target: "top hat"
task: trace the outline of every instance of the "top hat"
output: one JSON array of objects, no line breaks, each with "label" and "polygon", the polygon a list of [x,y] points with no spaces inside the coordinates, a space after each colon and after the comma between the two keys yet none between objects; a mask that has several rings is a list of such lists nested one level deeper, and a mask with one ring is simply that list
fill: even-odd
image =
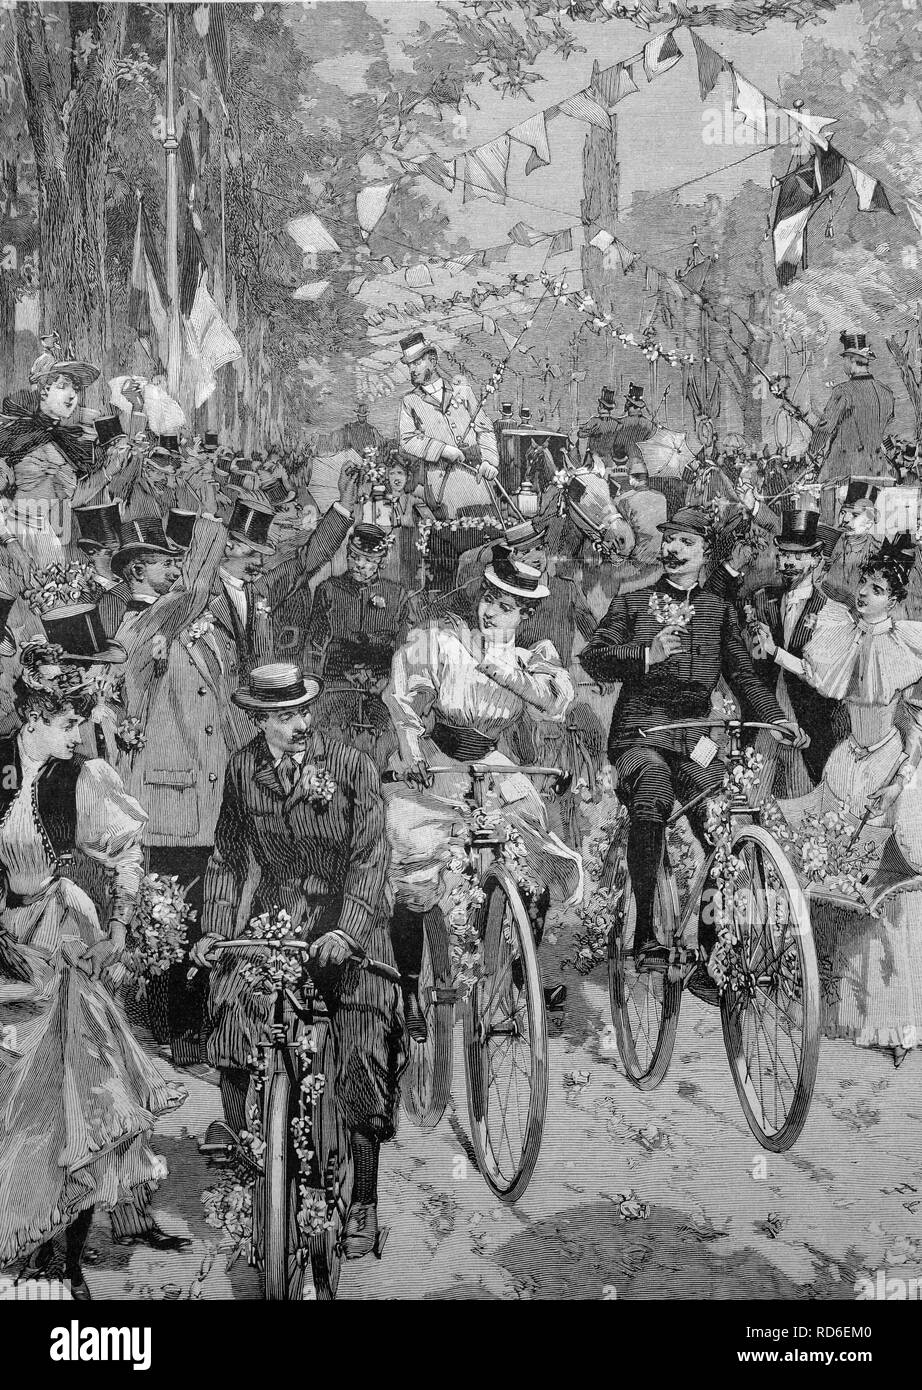
[{"label": "top hat", "polygon": [[509,402],[502,402],[500,405],[501,414],[503,418],[511,418],[513,413],[513,405]]},{"label": "top hat", "polygon": [[263,496],[274,508],[278,508],[295,499],[297,493],[289,487],[283,479],[279,478],[261,486],[261,491]]},{"label": "top hat", "polygon": [[99,547],[117,549],[121,543],[121,523],[119,503],[106,503],[101,505],[74,507],[71,514],[78,524],[78,544],[93,544]]},{"label": "top hat", "polygon": [[110,562],[114,573],[121,574],[123,567],[133,559],[144,553],[162,554],[174,557],[179,554],[178,547],[169,540],[165,534],[162,521],[159,517],[143,517],[121,524],[120,543]]},{"label": "top hat", "polygon": [[699,535],[710,542],[714,530],[710,515],[702,509],[694,507],[684,507],[676,511],[671,518],[658,525],[657,529],[664,534],[678,531]]},{"label": "top hat", "polygon": [[305,677],[297,664],[277,663],[253,668],[250,673],[248,684],[235,691],[231,697],[233,703],[244,709],[267,711],[294,708],[307,703],[316,698],[321,688],[321,682],[314,677]]},{"label": "top hat", "polygon": [[207,452],[216,451],[219,446],[219,437],[217,432],[206,432],[203,441],[203,450]]},{"label": "top hat", "polygon": [[165,531],[165,536],[168,543],[183,550],[187,550],[191,544],[194,528],[198,513],[193,511],[171,508],[168,513]]},{"label": "top hat", "polygon": [[522,406],[520,410],[520,418],[522,423],[526,424],[530,422],[531,415],[531,411],[530,407]]},{"label": "top hat", "polygon": [[120,664],[126,660],[126,653],[123,647],[107,638],[96,605],[90,604],[77,604],[54,609],[42,615],[41,622],[49,642],[59,646],[63,649],[62,659],[81,665],[104,664]]},{"label": "top hat", "polygon": [[617,399],[617,394],[614,388],[608,387],[603,387],[600,394],[598,403],[601,409],[614,410]]},{"label": "top hat", "polygon": [[842,345],[842,351],[840,355],[853,357],[859,360],[867,361],[876,355],[869,349],[867,335],[863,333],[842,331],[840,335],[840,341]]},{"label": "top hat", "polygon": [[848,484],[846,495],[841,504],[842,507],[848,507],[859,501],[866,500],[874,504],[880,492],[880,484],[871,479],[861,478],[850,478]]},{"label": "top hat", "polygon": [[171,454],[178,454],[180,451],[179,439],[177,435],[173,434],[160,434],[158,437],[158,444],[159,448]]},{"label": "top hat", "polygon": [[644,399],[644,395],[645,387],[642,385],[631,383],[629,384],[627,400],[639,403],[643,403]]},{"label": "top hat", "polygon": [[5,639],[15,646],[15,637],[8,625],[9,615],[16,601],[16,596],[0,592],[0,640]]},{"label": "top hat", "polygon": [[403,362],[408,365],[435,349],[432,344],[427,343],[422,332],[416,331],[398,340],[401,349]]},{"label": "top hat", "polygon": [[776,549],[793,552],[817,552],[824,548],[823,541],[818,534],[819,511],[814,510],[784,510],[781,515],[781,533],[775,537]]},{"label": "top hat", "polygon": [[542,581],[543,577],[541,571],[520,561],[510,554],[496,554],[493,563],[486,565],[484,572],[484,579],[491,587],[520,598],[535,600],[547,597],[551,591]]},{"label": "top hat", "polygon": [[268,504],[257,500],[245,500],[242,495],[238,495],[235,501],[232,515],[229,522],[228,531],[231,538],[250,547],[254,551],[266,554],[273,554],[275,547],[268,542],[269,529],[274,518],[274,512]]},{"label": "top hat", "polygon": [[64,360],[54,362],[45,370],[38,374],[36,381],[61,375],[65,375],[73,379],[77,387],[82,388],[91,384],[97,380],[100,374],[99,369],[87,363],[75,360]]},{"label": "top hat", "polygon": [[831,558],[842,533],[834,527],[821,522],[817,524],[817,535],[822,547],[823,553],[827,559]]},{"label": "top hat", "polygon": [[97,417],[94,424],[98,442],[102,445],[107,445],[113,440],[125,434],[118,414]]},{"label": "top hat", "polygon": [[367,523],[358,523],[354,527],[349,538],[349,546],[365,554],[379,555],[384,553],[387,549],[387,536],[383,529],[375,525]]}]

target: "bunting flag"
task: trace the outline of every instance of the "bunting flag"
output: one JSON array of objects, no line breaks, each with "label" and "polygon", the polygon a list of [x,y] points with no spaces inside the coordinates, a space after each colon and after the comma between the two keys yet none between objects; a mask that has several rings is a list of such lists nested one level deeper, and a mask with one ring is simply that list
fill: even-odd
[{"label": "bunting flag", "polygon": [[650,81],[668,71],[684,56],[676,43],[673,30],[669,30],[665,33],[657,36],[644,45],[642,56],[646,78]]},{"label": "bunting flag", "polygon": [[876,178],[868,174],[850,162],[846,161],[847,167],[852,178],[858,200],[858,207],[860,211],[885,211],[895,216],[884,187]]},{"label": "bunting flag", "polygon": [[589,240],[588,245],[596,248],[603,252],[616,243],[616,238],[606,230],[602,229]]},{"label": "bunting flag", "polygon": [[768,106],[765,94],[737,72],[733,66],[729,64],[732,81],[732,106],[761,139],[768,136]]},{"label": "bunting flag", "polygon": [[828,132],[839,120],[835,117],[816,116],[796,107],[791,108],[782,108],[789,123],[789,133],[787,138],[791,138],[791,131],[807,137],[812,144],[816,145],[825,152],[828,148]]},{"label": "bunting flag", "polygon": [[610,113],[613,107],[625,97],[640,90],[633,77],[633,64],[642,62],[641,55],[637,55],[636,59],[623,61],[602,71],[599,75],[594,89],[600,101]]},{"label": "bunting flag", "polygon": [[922,235],[922,201],[907,197],[906,200],[907,211],[917,231]]},{"label": "bunting flag", "polygon": [[532,247],[547,238],[547,234],[540,232],[520,221],[511,228],[508,233],[509,240],[515,244],[526,247]]},{"label": "bunting flag", "polygon": [[632,271],[638,259],[638,254],[615,237],[614,244],[620,259],[623,274],[627,274]]},{"label": "bunting flag", "polygon": [[781,179],[772,181],[778,192],[772,224],[772,237],[777,281],[783,288],[795,278],[798,265],[807,268],[807,252],[806,229],[810,218],[844,171],[845,161],[833,150],[824,152],[817,150],[815,158],[791,171]]},{"label": "bunting flag", "polygon": [[510,351],[514,349],[518,340],[518,335],[504,328],[500,325],[497,325],[497,330],[506,346]]},{"label": "bunting flag", "polygon": [[301,286],[292,293],[292,299],[304,302],[316,302],[326,291],[331,283],[327,279],[314,282],[310,282]]},{"label": "bunting flag", "polygon": [[690,30],[697,60],[701,101],[705,101],[713,89],[722,73],[728,69],[729,65],[724,58],[700,38],[694,28]]},{"label": "bunting flag", "polygon": [[510,136],[506,134],[478,148],[463,156],[464,168],[463,203],[482,196],[492,202],[504,203],[506,196],[506,179],[510,154]]},{"label": "bunting flag", "polygon": [[405,279],[408,286],[414,289],[420,289],[432,286],[433,282],[429,267],[422,262],[405,270]]},{"label": "bunting flag", "polygon": [[326,230],[318,217],[313,214],[309,214],[290,220],[286,225],[286,230],[302,251],[307,253],[340,252],[340,248],[335,240]]},{"label": "bunting flag", "polygon": [[597,93],[590,87],[559,103],[558,108],[559,112],[609,131],[611,130],[611,118],[605,107],[600,103]]},{"label": "bunting flag", "polygon": [[359,191],[356,196],[356,215],[363,239],[367,241],[368,237],[383,216],[393,189],[393,183],[379,185],[371,185]]},{"label": "bunting flag", "polygon": [[495,321],[491,316],[483,315],[481,321],[480,330],[490,335],[495,335],[497,331],[497,326]]},{"label": "bunting flag", "polygon": [[208,271],[203,267],[190,313],[184,321],[184,350],[181,377],[198,408],[215,390],[217,370],[243,355],[240,344],[218,311],[216,304],[208,290]]},{"label": "bunting flag", "polygon": [[529,147],[530,151],[525,169],[526,176],[537,168],[549,165],[551,161],[547,130],[546,114],[541,110],[527,120],[512,128],[508,133],[511,140]]},{"label": "bunting flag", "polygon": [[454,160],[446,160],[435,154],[431,153],[424,156],[417,157],[407,160],[400,160],[401,166],[406,173],[423,175],[435,183],[450,191],[454,189],[456,181],[455,165]]},{"label": "bunting flag", "polygon": [[138,198],[138,213],[130,285],[128,320],[153,361],[165,362],[168,328],[168,318],[165,306],[165,291],[162,273],[151,236],[142,199]]},{"label": "bunting flag", "polygon": [[569,228],[554,235],[548,253],[548,257],[555,256],[572,251],[573,247],[573,236],[572,229]]}]

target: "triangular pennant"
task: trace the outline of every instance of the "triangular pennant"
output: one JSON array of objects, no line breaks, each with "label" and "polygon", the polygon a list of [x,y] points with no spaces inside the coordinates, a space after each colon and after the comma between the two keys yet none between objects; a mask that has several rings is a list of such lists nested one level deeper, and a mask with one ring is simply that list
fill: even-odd
[{"label": "triangular pennant", "polygon": [[560,113],[589,123],[609,131],[611,130],[611,120],[608,112],[600,103],[592,89],[584,89],[559,104]]},{"label": "triangular pennant", "polygon": [[633,67],[624,61],[602,71],[593,85],[600,101],[609,111],[626,96],[640,90],[633,78]]},{"label": "triangular pennant", "polygon": [[526,175],[532,173],[535,168],[547,166],[551,161],[546,124],[545,113],[541,110],[527,120],[514,127],[508,132],[510,139],[530,147],[530,151],[525,170]]},{"label": "triangular pennant", "polygon": [[547,234],[539,232],[522,221],[511,227],[508,233],[509,240],[518,246],[533,247],[546,238]]},{"label": "triangular pennant", "polygon": [[446,160],[432,153],[409,160],[401,160],[401,165],[407,173],[424,175],[435,183],[450,191],[454,189],[456,180],[454,160]]},{"label": "triangular pennant", "polygon": [[481,320],[481,330],[490,335],[495,335],[497,330],[497,326],[495,321],[491,316],[484,315]]},{"label": "triangular pennant", "polygon": [[708,97],[716,84],[722,72],[728,69],[729,65],[723,57],[703,41],[698,35],[694,28],[690,31],[697,58],[700,93],[702,102]]},{"label": "triangular pennant", "polygon": [[313,302],[320,298],[325,292],[329,288],[330,282],[326,280],[322,280],[302,285],[292,293],[292,299],[299,301]]},{"label": "triangular pennant", "polygon": [[815,116],[804,110],[796,108],[784,108],[784,114],[792,124],[795,131],[799,128],[802,134],[808,137],[810,141],[824,151],[828,148],[828,136],[832,126],[838,123],[838,118],[834,117]]},{"label": "triangular pennant", "polygon": [[614,244],[620,259],[623,274],[628,274],[633,268],[638,259],[638,254],[622,242],[616,238]]},{"label": "triangular pennant", "polygon": [[768,124],[767,101],[764,93],[736,71],[731,64],[730,68],[733,88],[732,104],[734,110],[739,112],[747,124],[761,137],[767,136]]},{"label": "triangular pennant", "polygon": [[643,61],[645,73],[649,82],[671,69],[683,56],[675,40],[673,31],[669,29],[666,33],[658,35],[647,43],[643,49]]},{"label": "triangular pennant", "polygon": [[893,209],[889,202],[885,189],[876,178],[868,174],[853,163],[847,161],[847,166],[852,178],[858,200],[859,211],[871,211],[882,210],[893,214]]},{"label": "triangular pennant", "polygon": [[907,197],[906,202],[907,211],[917,231],[922,235],[922,201]]},{"label": "triangular pennant", "polygon": [[334,239],[326,230],[318,217],[312,214],[290,220],[286,225],[286,230],[303,252],[339,252],[340,248]]},{"label": "triangular pennant", "polygon": [[553,238],[547,255],[551,257],[572,251],[573,245],[572,229],[568,228],[556,234]]},{"label": "triangular pennant", "polygon": [[393,187],[391,183],[380,185],[371,185],[359,191],[356,196],[356,216],[363,238],[367,238],[384,215]]},{"label": "triangular pennant", "polygon": [[464,156],[464,178],[463,201],[467,202],[479,196],[494,202],[504,203],[506,196],[506,180],[510,151],[510,139],[507,133],[499,138],[480,147]]},{"label": "triangular pennant", "polygon": [[406,269],[405,274],[406,283],[410,288],[419,289],[432,286],[433,282],[429,267],[422,262]]}]

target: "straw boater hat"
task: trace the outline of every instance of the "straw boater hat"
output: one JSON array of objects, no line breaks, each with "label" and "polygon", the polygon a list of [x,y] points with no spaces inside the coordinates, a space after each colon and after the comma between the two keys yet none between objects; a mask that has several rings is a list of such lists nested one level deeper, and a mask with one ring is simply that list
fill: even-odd
[{"label": "straw boater hat", "polygon": [[233,703],[241,708],[252,711],[267,711],[297,708],[315,699],[321,690],[321,682],[313,677],[305,677],[297,664],[277,663],[258,667],[251,670],[248,683],[233,693],[231,697]]},{"label": "straw boater hat", "polygon": [[383,529],[370,523],[359,523],[354,526],[348,540],[348,548],[353,548],[363,554],[380,555],[387,551],[387,535]]},{"label": "straw boater hat", "polygon": [[541,571],[520,561],[511,555],[507,556],[497,555],[492,564],[487,565],[484,571],[484,580],[495,589],[522,599],[534,601],[547,597],[551,590],[542,582],[543,576]]}]

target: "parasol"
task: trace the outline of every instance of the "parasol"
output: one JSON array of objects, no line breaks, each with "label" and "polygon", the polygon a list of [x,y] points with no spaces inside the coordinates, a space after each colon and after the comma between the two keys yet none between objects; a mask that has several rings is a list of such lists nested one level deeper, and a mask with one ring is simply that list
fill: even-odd
[{"label": "parasol", "polygon": [[696,462],[696,455],[689,447],[685,433],[659,428],[647,440],[637,442],[637,447],[641,452],[649,474],[653,476],[681,477],[685,469]]}]

